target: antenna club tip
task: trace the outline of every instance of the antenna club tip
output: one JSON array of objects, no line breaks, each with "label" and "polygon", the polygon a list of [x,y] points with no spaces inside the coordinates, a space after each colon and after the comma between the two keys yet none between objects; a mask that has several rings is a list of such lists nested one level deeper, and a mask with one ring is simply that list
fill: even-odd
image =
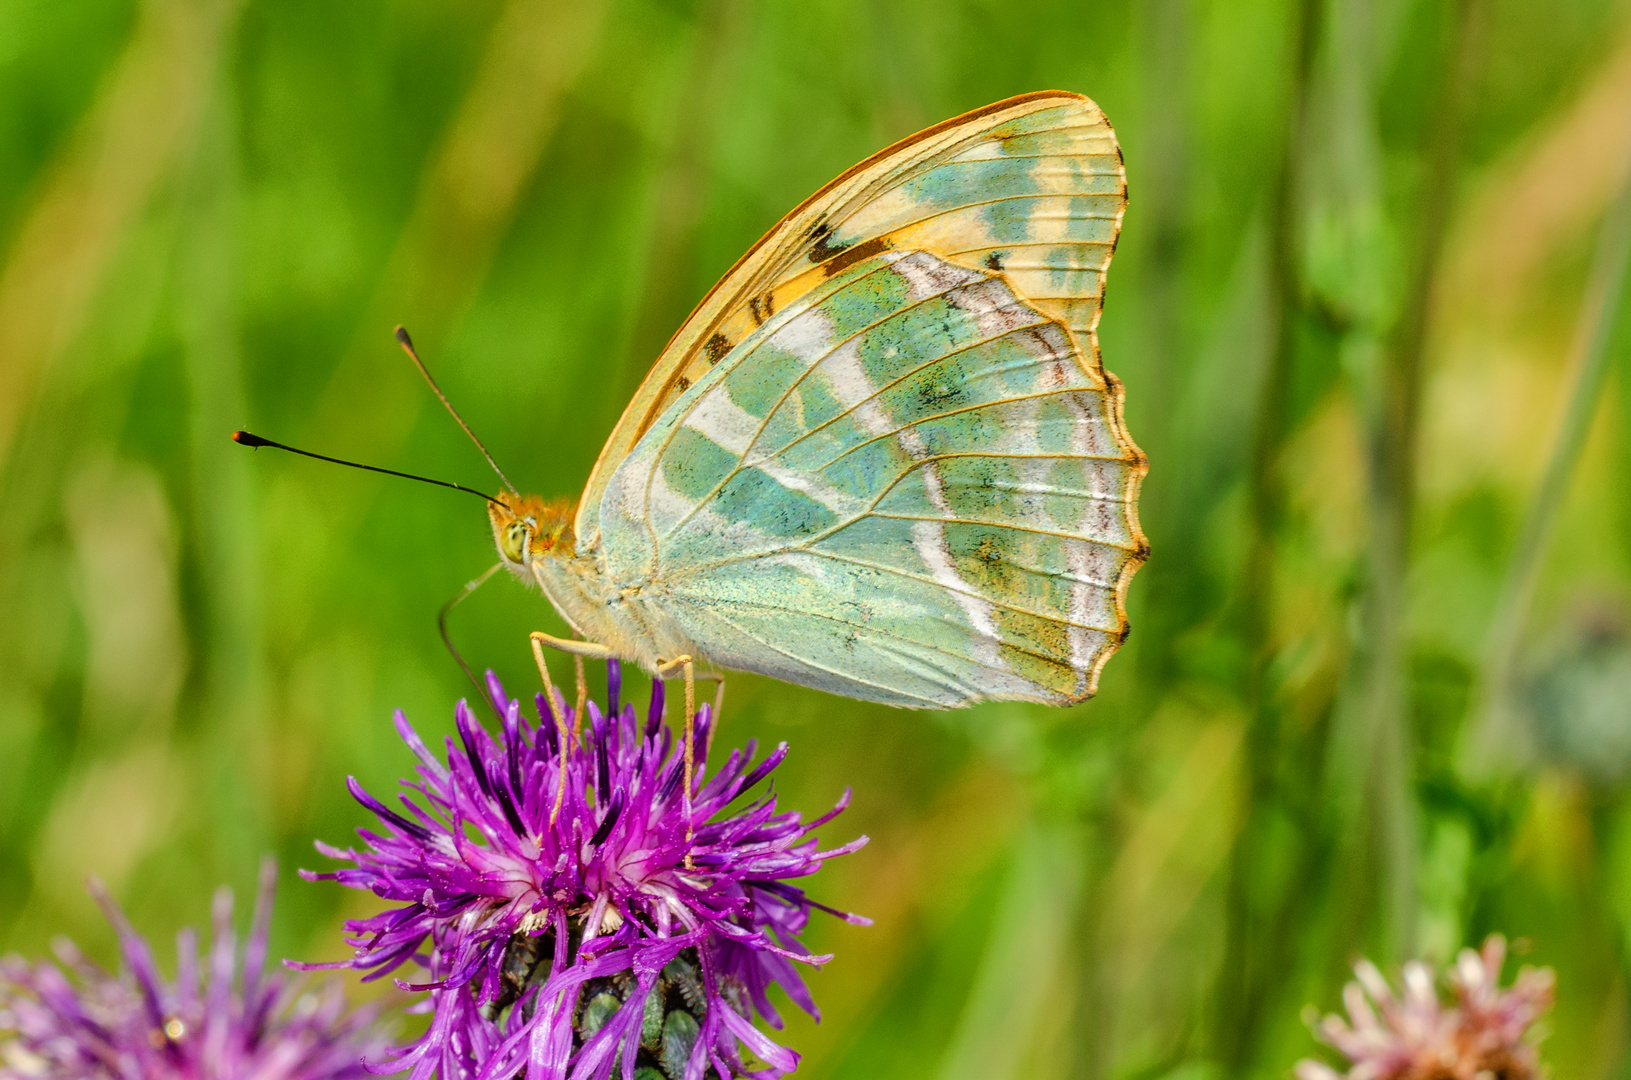
[{"label": "antenna club tip", "polygon": [[404,326],[399,324],[394,328],[394,335],[399,344],[408,349],[413,349],[413,342],[408,332]]},{"label": "antenna club tip", "polygon": [[232,433],[231,437],[234,442],[253,448],[257,448],[268,445],[267,441],[247,431],[237,430]]}]

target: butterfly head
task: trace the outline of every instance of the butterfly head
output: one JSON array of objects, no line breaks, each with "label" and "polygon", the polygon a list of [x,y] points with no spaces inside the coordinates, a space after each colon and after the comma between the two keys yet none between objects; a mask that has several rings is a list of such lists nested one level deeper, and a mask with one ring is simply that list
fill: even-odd
[{"label": "butterfly head", "polygon": [[571,555],[575,542],[571,522],[573,508],[566,500],[548,501],[535,496],[519,496],[501,493],[488,507],[496,545],[506,564],[513,570],[522,571],[533,561],[548,556],[563,557]]}]

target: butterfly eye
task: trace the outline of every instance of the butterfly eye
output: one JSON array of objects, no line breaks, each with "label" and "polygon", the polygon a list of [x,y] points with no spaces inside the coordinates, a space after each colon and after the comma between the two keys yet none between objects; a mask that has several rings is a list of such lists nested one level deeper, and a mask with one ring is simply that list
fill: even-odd
[{"label": "butterfly eye", "polygon": [[518,563],[524,561],[527,535],[528,531],[525,525],[518,521],[513,521],[505,529],[502,535],[500,547],[503,554],[510,561]]}]

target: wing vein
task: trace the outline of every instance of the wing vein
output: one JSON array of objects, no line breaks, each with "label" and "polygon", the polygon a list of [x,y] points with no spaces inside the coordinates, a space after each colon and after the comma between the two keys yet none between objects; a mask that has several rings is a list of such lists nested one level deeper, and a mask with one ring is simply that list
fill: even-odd
[{"label": "wing vein", "polygon": [[[871,187],[859,189],[843,200],[844,212],[843,221],[852,215],[854,205],[858,202],[862,205],[875,201],[913,179],[955,159],[957,155],[947,153],[961,142],[973,143],[991,138],[989,127],[971,136],[965,135],[961,140],[954,138],[930,153],[887,173],[880,175]],[[1039,129],[1026,135],[1038,135],[1073,130],[1090,130],[1101,127],[1110,134],[1109,124],[1101,116],[1100,122],[1089,125],[1066,125]],[[1037,155],[1050,157],[1069,158],[1100,156],[1095,154],[1066,153],[1055,155]],[[829,212],[827,221],[840,220],[837,213]]]},{"label": "wing vein", "polygon": [[[846,518],[819,532],[780,547],[731,555],[724,558],[685,567],[680,573],[693,574],[717,567],[758,558],[793,552],[821,554],[812,547],[868,516],[905,517],[878,513],[876,507],[906,478],[923,466],[949,458],[966,457],[1016,458],[1054,460],[1113,460],[1080,455],[1039,454],[1035,455],[1008,455],[985,452],[959,452],[927,456],[914,460],[882,488],[863,511]],[[1050,534],[1119,550],[1139,551],[1137,547],[1129,548],[1084,534],[1058,532]],[[954,518],[924,518],[931,520],[1042,532],[1004,523],[1000,524],[982,520]],[[1128,499],[1092,496],[1103,501],[1126,504]]]},{"label": "wing vein", "polygon": [[[971,597],[1015,613],[1086,630],[1108,632],[1112,629],[1074,621],[1069,618],[1042,612],[1004,601],[970,588],[956,588],[942,583],[930,576],[915,573],[899,568],[832,552],[807,549],[805,553],[812,556],[850,564],[930,585],[941,590]],[[1110,587],[1072,575],[1033,571],[1047,576],[1100,588]]]},{"label": "wing vein", "polygon": [[[923,702],[931,706],[940,704],[934,699],[901,690],[896,687],[848,674],[810,659],[796,655],[710,607],[709,615],[730,625],[744,635],[756,641],[769,650],[797,663],[831,675],[841,680],[852,682]],[[743,602],[743,606],[758,607],[780,612],[790,612],[787,608],[759,603]],[[803,612],[792,612],[801,616],[829,620],[845,626],[852,625],[828,616],[813,615]],[[921,646],[960,661],[965,659],[935,646]],[[920,644],[874,630],[881,637],[891,637],[916,645]],[[975,664],[996,671],[1001,670],[974,660]]]},{"label": "wing vein", "polygon": [[[898,436],[901,432],[921,424],[937,421],[977,410],[1042,398],[1078,393],[1095,393],[1100,392],[1088,387],[1059,387],[970,405],[940,413],[917,418],[888,431],[881,432],[848,448],[821,466],[819,471],[823,470],[855,452],[880,441]],[[1102,458],[1098,460],[1132,460],[1129,458]]]},{"label": "wing vein", "polygon": [[[649,514],[651,491],[658,469],[674,438],[707,395],[718,390],[722,379],[748,358],[744,356],[722,370],[720,376],[706,392],[701,392],[686,410],[676,416],[672,425],[653,452],[651,468],[646,477],[641,497],[642,505],[642,516],[651,539],[658,568],[661,563],[660,538],[651,522]],[[735,468],[712,489],[696,501],[691,510],[667,530],[669,535],[692,518],[703,504],[715,496],[726,482],[742,469],[739,457]],[[778,315],[781,320],[774,331],[766,334],[759,344],[761,346],[778,331],[795,319],[809,312],[811,308],[807,306],[795,311],[791,306]],[[888,268],[892,264],[880,263],[839,287],[848,287],[863,281]],[[855,335],[823,354],[816,363],[853,338],[884,321],[887,317],[857,331]],[[762,432],[764,425],[775,410],[774,405],[755,431],[754,440]],[[752,445],[753,439],[749,439],[748,447]]]},{"label": "wing vein", "polygon": [[[1120,192],[1065,191],[1061,192],[1040,192],[967,201],[894,226],[877,236],[886,236],[968,209],[1021,200],[1090,197],[1117,197]],[[767,278],[773,285],[787,266],[805,256],[807,249],[804,245],[790,246],[780,263],[764,267],[740,287],[722,307],[711,325],[716,325],[727,317],[728,312],[739,309],[747,296],[757,295],[765,290]],[[869,204],[908,181],[912,176],[903,176],[900,180],[877,191],[858,190],[848,201]],[[1121,216],[1119,211],[1114,214],[1091,213],[1047,216],[1041,220],[1093,220],[1116,221]],[[675,370],[682,370],[690,364],[702,346],[705,336],[700,334]],[[1093,240],[1065,240],[1050,246],[1080,245],[1101,247],[1105,242]],[[924,168],[924,163],[933,158],[932,154],[904,171],[920,170],[917,176],[948,161]],[[847,221],[853,212],[847,205],[844,214],[829,211],[827,221]],[[839,252],[811,267],[822,266],[843,254]],[[1091,272],[1102,274],[1102,268]],[[1080,155],[1059,155],[1069,158]]]},{"label": "wing vein", "polygon": [[[932,651],[951,658],[961,663],[970,663],[1009,677],[1024,678],[1012,671],[968,656],[963,656],[932,643],[919,641],[873,626],[862,626],[836,617],[758,600],[733,599],[730,604],[796,615],[800,618],[812,618],[835,623],[839,625],[864,630],[868,633]],[[971,628],[968,635],[996,643],[1041,660],[1075,670],[1069,662],[1001,639],[981,634]],[[789,658],[835,674],[839,674],[823,666],[797,656],[768,642],[763,642],[769,647]],[[711,604],[708,612],[742,629],[738,624],[717,612]],[[1083,629],[1098,629],[1090,626]]]},{"label": "wing vein", "polygon": [[[811,436],[852,414],[859,408],[878,399],[884,393],[920,373],[948,359],[1001,340],[1021,331],[1044,325],[1057,325],[1039,315],[1038,321],[1005,330],[999,334],[989,336],[948,351],[933,358],[907,371],[867,396],[850,405],[842,412],[816,425],[774,451],[760,456],[753,464],[779,456]],[[1061,358],[1058,353],[1050,352],[1046,357],[1033,357],[1021,366],[1030,366]],[[1009,372],[1012,367],[992,368],[991,373]],[[785,400],[785,396],[771,409],[771,415]],[[1074,353],[1066,355],[1068,359],[1075,360]],[[744,458],[744,467],[752,466]]]},{"label": "wing vein", "polygon": [[[839,341],[832,343],[800,372],[770,406],[747,442],[747,450],[751,449],[783,404],[821,364],[856,339],[897,317],[917,309],[932,300],[946,295],[971,283],[964,282],[921,297],[906,305],[893,309],[885,315],[859,328],[853,333]],[[737,460],[737,464],[707,492],[698,498],[690,510],[668,528],[666,535],[671,535],[686,524],[740,472],[778,455],[800,440],[795,440],[770,455],[762,456],[752,465],[746,461],[746,450]],[[643,497],[649,523],[650,488],[654,481],[657,466],[666,452],[672,440],[706,395],[702,394],[682,413],[676,417],[674,427],[665,435],[662,443],[653,456],[652,474],[648,476]],[[1038,313],[1038,321],[985,340],[998,340],[1012,332],[1040,325],[1049,321]],[[883,264],[854,280],[860,281],[886,268],[891,264]],[[807,308],[790,316],[776,329],[780,329],[793,319],[809,312]],[[849,415],[855,408],[877,396],[875,394],[844,411],[840,416]],[[963,350],[959,349],[935,359],[924,367]],[[768,343],[773,336],[774,332],[765,336],[756,348]],[[716,382],[707,393],[714,393],[721,389],[720,382]],[[744,356],[726,373],[750,358]],[[657,536],[653,529],[652,534],[655,543]]]},{"label": "wing vein", "polygon": [[1140,549],[1138,545],[1117,544],[1110,541],[1061,530],[1054,530],[1006,522],[990,521],[980,519],[903,514],[873,511],[869,516],[898,520],[935,522],[983,526],[988,528],[1007,529],[1034,535],[1043,535],[1081,541],[1136,554]]}]

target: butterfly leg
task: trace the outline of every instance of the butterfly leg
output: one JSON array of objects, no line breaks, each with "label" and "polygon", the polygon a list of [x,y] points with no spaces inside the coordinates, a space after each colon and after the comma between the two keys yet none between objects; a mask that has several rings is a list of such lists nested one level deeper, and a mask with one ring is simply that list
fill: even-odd
[{"label": "butterfly leg", "polygon": [[695,669],[692,656],[682,655],[669,660],[658,662],[658,677],[663,678],[670,676],[677,670],[683,671],[685,690],[685,705],[683,747],[684,770],[683,811],[687,823],[686,840],[688,847],[685,862],[687,869],[692,868],[692,857],[688,848],[694,836],[692,817],[692,796],[694,768]]},{"label": "butterfly leg", "polygon": [[711,717],[711,721],[704,750],[706,755],[711,752],[712,743],[719,728],[725,690],[725,675],[721,672],[703,672],[696,675],[697,681],[712,681],[716,686]]},{"label": "butterfly leg", "polygon": [[574,654],[573,658],[577,693],[574,715],[574,728],[573,735],[575,740],[579,738],[579,734],[583,720],[587,698],[587,690],[583,654]]},{"label": "butterfly leg", "polygon": [[550,817],[550,826],[554,827],[562,806],[567,782],[567,758],[571,734],[566,727],[564,697],[558,699],[549,674],[543,651],[545,645],[574,656],[578,690],[577,710],[574,715],[574,725],[582,714],[586,699],[586,688],[583,665],[583,657],[610,659],[614,654],[604,646],[593,643],[558,638],[542,632],[532,632],[530,641],[545,689],[547,699],[555,715],[559,745],[559,779],[556,798]]}]

